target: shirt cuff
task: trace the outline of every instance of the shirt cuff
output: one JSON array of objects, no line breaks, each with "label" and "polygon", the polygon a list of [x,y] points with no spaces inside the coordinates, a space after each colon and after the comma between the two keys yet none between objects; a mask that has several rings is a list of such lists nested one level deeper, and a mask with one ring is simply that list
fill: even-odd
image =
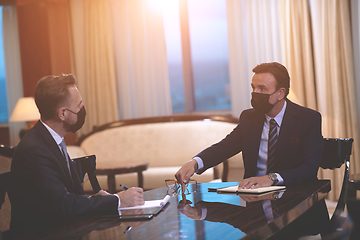
[{"label": "shirt cuff", "polygon": [[198,167],[198,169],[194,172],[198,173],[197,172],[204,167],[204,165],[203,160],[199,157],[194,157],[193,159],[197,161]]},{"label": "shirt cuff", "polygon": [[119,209],[121,204],[120,197],[116,194],[112,194],[115,195],[118,199],[118,211],[119,215],[121,215],[121,211]]},{"label": "shirt cuff", "polygon": [[276,173],[275,173],[277,177],[278,181],[279,182],[275,185],[283,185],[284,181],[280,174]]},{"label": "shirt cuff", "polygon": [[198,220],[204,220],[206,218],[207,214],[207,208],[201,208],[202,214],[201,218]]}]

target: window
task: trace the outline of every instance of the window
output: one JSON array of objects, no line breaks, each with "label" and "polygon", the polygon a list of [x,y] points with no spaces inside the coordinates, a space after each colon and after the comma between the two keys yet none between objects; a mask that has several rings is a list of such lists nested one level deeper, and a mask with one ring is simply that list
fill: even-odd
[{"label": "window", "polygon": [[8,111],[7,104],[6,85],[5,64],[4,57],[3,36],[3,25],[2,18],[3,20],[2,11],[2,6],[0,6],[0,123],[4,123],[8,122]]},{"label": "window", "polygon": [[228,49],[226,7],[226,0],[196,0],[184,1],[171,1],[164,10],[164,17],[165,31],[168,55],[169,76],[171,96],[174,113],[183,112],[218,110],[228,110],[231,108],[228,63]]}]

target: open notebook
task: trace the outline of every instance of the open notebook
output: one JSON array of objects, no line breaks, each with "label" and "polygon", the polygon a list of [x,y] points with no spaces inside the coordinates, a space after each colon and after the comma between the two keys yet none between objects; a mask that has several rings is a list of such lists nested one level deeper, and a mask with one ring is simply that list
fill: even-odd
[{"label": "open notebook", "polygon": [[238,189],[238,185],[234,186],[228,187],[216,189],[216,192],[219,193],[234,193],[239,194],[243,193],[252,194],[260,194],[273,191],[285,190],[286,187],[284,186],[275,186],[265,187],[253,189]]},{"label": "open notebook", "polygon": [[126,210],[137,209],[154,208],[161,208],[167,204],[170,199],[170,197],[171,196],[167,195],[163,198],[165,199],[155,200],[153,200],[145,201],[144,205],[140,205],[131,207],[120,207],[119,210]]},{"label": "open notebook", "polygon": [[165,211],[169,204],[170,197],[171,196],[167,195],[162,199],[156,200],[151,200],[145,201],[144,205],[140,205],[131,207],[127,207],[119,208],[120,212],[120,215],[104,215],[101,217],[115,217],[121,219],[133,221],[138,221],[149,220],[160,213],[160,212]]}]

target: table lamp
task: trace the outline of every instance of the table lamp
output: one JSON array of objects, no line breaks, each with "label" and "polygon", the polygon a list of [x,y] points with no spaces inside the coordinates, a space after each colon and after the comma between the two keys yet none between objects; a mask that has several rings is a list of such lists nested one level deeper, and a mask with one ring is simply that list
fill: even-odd
[{"label": "table lamp", "polygon": [[23,129],[21,129],[20,134],[20,139],[23,137],[27,130],[28,130],[33,126],[32,121],[34,121],[40,119],[40,115],[36,105],[33,97],[24,97],[20,99],[19,99],[14,109],[9,121],[12,122],[25,122],[25,125]]}]

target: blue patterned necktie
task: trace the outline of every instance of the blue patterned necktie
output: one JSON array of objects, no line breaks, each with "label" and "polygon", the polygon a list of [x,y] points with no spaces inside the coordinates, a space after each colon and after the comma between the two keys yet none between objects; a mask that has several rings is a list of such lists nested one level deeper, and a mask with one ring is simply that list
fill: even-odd
[{"label": "blue patterned necktie", "polygon": [[268,152],[267,169],[267,173],[269,173],[273,172],[273,168],[275,163],[274,159],[275,157],[275,147],[277,140],[278,136],[277,129],[277,124],[275,120],[271,118],[270,123],[269,135],[268,144]]},{"label": "blue patterned necktie", "polygon": [[62,150],[62,152],[66,160],[68,169],[71,176],[70,164],[70,160],[68,156],[66,145],[64,141],[64,140],[59,144]]}]

